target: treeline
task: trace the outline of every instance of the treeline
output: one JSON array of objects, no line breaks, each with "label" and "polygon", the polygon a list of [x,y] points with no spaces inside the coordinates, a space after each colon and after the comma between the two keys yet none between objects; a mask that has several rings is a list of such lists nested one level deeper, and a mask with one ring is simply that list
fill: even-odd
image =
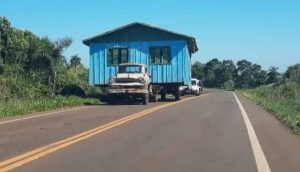
[{"label": "treeline", "polygon": [[221,61],[215,58],[204,64],[199,62],[195,62],[192,66],[192,77],[197,78],[203,81],[206,87],[223,88],[232,90],[236,88],[253,88],[258,87],[262,85],[274,84],[278,84],[286,82],[291,82],[300,83],[300,63],[289,67],[285,73],[279,73],[277,67],[270,67],[268,71],[262,69],[261,65],[253,63],[249,61],[245,60],[241,60],[235,63],[231,60],[225,60]]},{"label": "treeline", "polygon": [[[20,99],[22,103],[28,100],[36,100],[44,98],[48,98],[44,106],[47,106],[47,102],[53,101],[58,97],[61,99],[66,99],[58,96],[67,96],[74,95],[84,97],[95,90],[88,86],[88,70],[80,63],[81,59],[78,55],[72,56],[71,60],[67,61],[63,53],[72,43],[72,39],[67,37],[59,40],[53,41],[46,37],[40,37],[27,30],[22,30],[11,26],[11,23],[4,17],[0,17],[0,115],[9,114],[8,110],[3,110],[3,108],[9,108],[8,102],[13,102],[12,105],[15,106]],[[35,111],[34,107],[32,110],[26,111],[27,112]],[[68,98],[64,104],[68,105]],[[69,104],[75,105],[75,102]]]},{"label": "treeline", "polygon": [[[39,37],[35,35],[30,31],[18,29],[11,26],[10,22],[5,17],[1,17],[0,20],[0,95],[1,99],[22,98],[34,98],[44,96],[54,96],[60,94],[65,94],[71,91],[66,87],[73,87],[78,86],[84,90],[88,90],[88,70],[82,66],[80,62],[81,58],[75,55],[71,58],[70,62],[68,62],[62,52],[72,44],[72,39],[67,37],[56,41],[52,41],[46,37]],[[82,90],[80,94],[84,94]]]}]

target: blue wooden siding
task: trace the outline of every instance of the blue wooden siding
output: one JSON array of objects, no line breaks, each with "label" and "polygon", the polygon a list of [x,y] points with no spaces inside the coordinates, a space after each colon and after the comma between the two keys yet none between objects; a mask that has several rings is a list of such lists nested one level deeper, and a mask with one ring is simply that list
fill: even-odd
[{"label": "blue wooden siding", "polygon": [[[89,85],[107,85],[110,77],[116,74],[117,70],[116,66],[107,66],[107,50],[110,48],[116,48],[120,47],[129,48],[129,62],[134,63],[142,63],[148,65],[148,72],[151,74],[153,83],[163,84],[164,83],[184,83],[184,85],[190,85],[191,75],[191,64],[190,57],[186,41],[158,41],[152,42],[146,41],[148,42],[136,42],[108,43],[90,44],[90,56]],[[149,46],[170,46],[171,50],[171,64],[150,64],[149,53]]]}]

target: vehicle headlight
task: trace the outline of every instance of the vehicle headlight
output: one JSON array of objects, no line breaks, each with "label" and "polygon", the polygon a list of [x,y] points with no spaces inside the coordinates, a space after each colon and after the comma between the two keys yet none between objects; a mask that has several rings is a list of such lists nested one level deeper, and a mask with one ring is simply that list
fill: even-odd
[{"label": "vehicle headlight", "polygon": [[147,81],[145,79],[141,77],[140,79],[139,77],[139,82],[144,83]]},{"label": "vehicle headlight", "polygon": [[114,77],[110,77],[109,82],[110,83],[115,83],[115,78]]}]

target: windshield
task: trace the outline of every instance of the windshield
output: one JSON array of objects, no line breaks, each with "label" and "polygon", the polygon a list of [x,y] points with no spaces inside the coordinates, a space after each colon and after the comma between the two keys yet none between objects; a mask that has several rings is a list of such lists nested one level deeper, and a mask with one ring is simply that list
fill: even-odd
[{"label": "windshield", "polygon": [[192,83],[192,85],[196,85],[196,81],[193,80]]},{"label": "windshield", "polygon": [[143,71],[141,69],[143,68],[140,66],[119,66],[119,72],[117,73],[140,73]]}]

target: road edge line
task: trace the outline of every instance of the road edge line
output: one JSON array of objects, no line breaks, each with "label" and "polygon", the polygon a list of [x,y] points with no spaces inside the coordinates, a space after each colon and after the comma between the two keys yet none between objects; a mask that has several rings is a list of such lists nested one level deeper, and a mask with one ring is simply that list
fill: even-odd
[{"label": "road edge line", "polygon": [[74,108],[66,109],[50,112],[40,114],[36,115],[35,115],[24,117],[19,118],[15,119],[0,121],[0,126],[5,124],[21,121],[37,118],[41,117],[48,116],[60,113],[73,111],[85,109],[93,107],[94,106],[82,106],[84,107],[80,107]]},{"label": "road edge line", "polygon": [[244,108],[238,98],[234,92],[233,93],[240,110],[244,120],[248,134],[250,140],[251,146],[253,153],[255,159],[256,165],[258,172],[271,172],[268,162],[263,151],[256,134],[254,129],[248,116],[245,109]]}]

